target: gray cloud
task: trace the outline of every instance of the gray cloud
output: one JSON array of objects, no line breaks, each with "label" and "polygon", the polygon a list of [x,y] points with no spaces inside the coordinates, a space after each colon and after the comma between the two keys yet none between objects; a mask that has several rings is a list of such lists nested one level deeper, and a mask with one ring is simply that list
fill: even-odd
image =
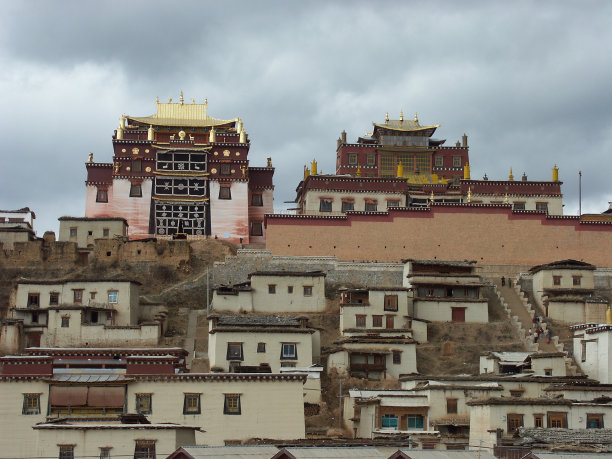
[{"label": "gray cloud", "polygon": [[256,2],[47,2],[9,3],[0,21],[0,120],[4,137],[0,175],[0,209],[29,206],[37,212],[37,230],[56,229],[60,214],[84,214],[84,163],[90,150],[98,161],[111,161],[111,136],[121,114],[146,115],[153,113],[155,96],[177,98],[181,88],[187,99],[208,97],[210,115],[221,118],[242,117],[252,142],[251,163],[260,166],[270,154],[276,167],[276,204],[292,199],[305,163],[316,157],[324,172],[334,172],[336,139],[344,128],[351,140],[371,129],[371,122],[383,120],[386,110],[395,118],[401,109],[409,117],[418,111],[421,122],[442,124],[435,135],[452,144],[464,133],[468,133],[473,177],[505,178],[511,166],[516,177],[526,172],[530,179],[549,180],[553,164],[559,164],[567,213],[577,213],[577,173],[583,170],[583,211],[601,212],[612,197],[608,182],[612,135],[611,91],[612,61],[608,58],[612,37],[608,22],[612,9],[609,1],[573,2],[411,2],[292,2],[278,1]]}]

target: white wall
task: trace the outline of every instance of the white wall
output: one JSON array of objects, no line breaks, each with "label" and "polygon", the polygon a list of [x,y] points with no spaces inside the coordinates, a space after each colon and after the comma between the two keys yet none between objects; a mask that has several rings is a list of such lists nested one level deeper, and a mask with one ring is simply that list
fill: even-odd
[{"label": "white wall", "polygon": [[488,303],[485,301],[479,301],[473,302],[468,299],[464,301],[424,300],[420,300],[414,299],[414,313],[415,317],[431,321],[437,321],[452,322],[452,307],[459,307],[465,308],[465,322],[480,323],[488,323]]}]

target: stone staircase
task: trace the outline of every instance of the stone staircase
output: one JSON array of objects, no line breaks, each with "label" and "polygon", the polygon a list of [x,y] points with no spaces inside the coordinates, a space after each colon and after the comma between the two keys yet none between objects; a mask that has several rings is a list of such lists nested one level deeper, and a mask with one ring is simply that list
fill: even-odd
[{"label": "stone staircase", "polygon": [[[555,335],[551,337],[551,342],[547,343],[546,338],[540,339],[536,344],[529,335],[528,330],[533,328],[533,319],[536,315],[536,311],[529,302],[527,294],[520,289],[519,276],[515,278],[509,277],[505,286],[501,286],[501,279],[490,279],[493,284],[496,293],[507,315],[510,319],[526,349],[531,352],[541,352],[545,353],[554,352],[563,352],[565,355],[565,362],[568,376],[582,375],[582,373],[572,357],[568,356],[568,352],[564,348],[564,344],[559,342],[559,337]],[[546,334],[549,325],[545,322],[540,321],[539,324]]]}]

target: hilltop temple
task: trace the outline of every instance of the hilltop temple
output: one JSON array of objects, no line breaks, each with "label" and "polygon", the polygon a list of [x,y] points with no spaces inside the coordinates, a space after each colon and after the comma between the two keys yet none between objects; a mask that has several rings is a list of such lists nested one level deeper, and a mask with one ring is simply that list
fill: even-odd
[{"label": "hilltop temple", "polygon": [[87,164],[87,180],[86,217],[123,217],[128,221],[130,238],[168,237],[180,232],[191,238],[211,236],[242,243],[265,243],[264,214],[273,212],[273,169],[270,157],[266,167],[250,167],[248,157],[250,142],[241,119],[221,120],[209,116],[207,99],[203,104],[185,103],[182,92],[179,102],[156,103],[156,113],[150,116],[122,116],[113,137],[113,162],[95,163],[91,153]]}]

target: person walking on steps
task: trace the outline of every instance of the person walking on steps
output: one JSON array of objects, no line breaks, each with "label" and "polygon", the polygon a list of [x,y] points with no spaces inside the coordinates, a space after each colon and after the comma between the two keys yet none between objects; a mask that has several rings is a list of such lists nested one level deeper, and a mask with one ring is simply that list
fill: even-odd
[{"label": "person walking on steps", "polygon": [[505,278],[503,275],[501,278],[501,285],[502,287],[505,286]]}]

